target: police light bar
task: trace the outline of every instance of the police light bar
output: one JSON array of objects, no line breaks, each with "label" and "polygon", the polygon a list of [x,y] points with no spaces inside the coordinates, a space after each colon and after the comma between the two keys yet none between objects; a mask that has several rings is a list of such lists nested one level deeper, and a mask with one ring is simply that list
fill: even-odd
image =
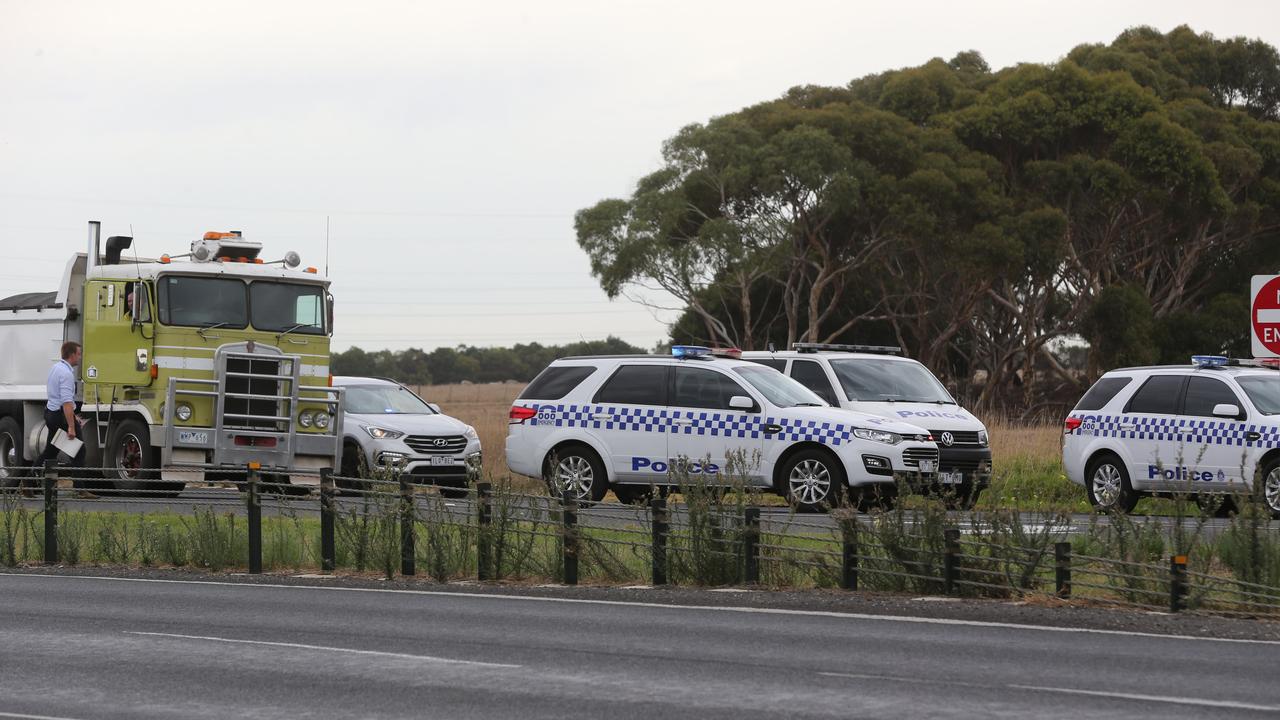
[{"label": "police light bar", "polygon": [[1229,365],[1231,361],[1228,357],[1215,355],[1193,355],[1191,359],[1193,365],[1203,368],[1225,367]]},{"label": "police light bar", "polygon": [[732,348],[713,348],[711,354],[716,357],[722,357],[734,359],[740,359],[743,351],[739,348],[734,347]]},{"label": "police light bar", "polygon": [[799,342],[791,344],[792,349],[803,353],[810,353],[824,351],[857,352],[863,353],[901,355],[903,350],[897,346],[883,346],[848,344],[816,343],[806,343]]},{"label": "police light bar", "polygon": [[1233,364],[1244,367],[1251,367],[1273,369],[1280,370],[1280,358],[1256,358],[1254,359],[1245,359],[1235,360]]},{"label": "police light bar", "polygon": [[711,348],[700,346],[674,345],[671,348],[672,356],[678,358],[698,358],[711,356],[712,352]]}]

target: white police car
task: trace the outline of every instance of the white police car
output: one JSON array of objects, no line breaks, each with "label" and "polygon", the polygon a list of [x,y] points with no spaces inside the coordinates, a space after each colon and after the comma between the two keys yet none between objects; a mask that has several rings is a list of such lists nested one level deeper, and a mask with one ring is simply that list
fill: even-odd
[{"label": "white police car", "polygon": [[1144,495],[1193,494],[1202,502],[1251,492],[1255,477],[1263,483],[1260,495],[1274,517],[1280,517],[1280,371],[1263,362],[1212,356],[1195,356],[1191,365],[1129,368],[1110,371],[1098,380],[1065,419],[1064,465],[1068,479],[1084,486],[1092,504],[1099,509],[1129,512]]},{"label": "white police car", "polygon": [[923,490],[942,491],[947,500],[961,507],[971,507],[984,487],[989,485],[992,469],[992,459],[987,429],[981,421],[958,404],[938,379],[920,362],[901,356],[901,348],[878,346],[808,343],[794,343],[791,351],[745,351],[741,358],[772,367],[788,375],[834,406],[906,422],[927,428],[937,442],[940,452],[940,471]]},{"label": "white police car", "polygon": [[722,474],[732,457],[761,458],[758,467],[741,468],[750,483],[786,495],[799,509],[814,510],[840,503],[846,488],[873,489],[892,495],[896,474],[936,473],[938,449],[924,428],[875,416],[835,409],[791,379],[772,369],[734,358],[713,357],[708,349],[676,346],[671,356],[570,357],[556,360],[527,387],[511,408],[506,449],[507,464],[514,473],[544,478],[557,490],[569,489],[582,500],[599,501],[610,487],[625,503],[643,499],[652,487],[666,486],[672,466],[683,462],[690,473],[706,477]]}]

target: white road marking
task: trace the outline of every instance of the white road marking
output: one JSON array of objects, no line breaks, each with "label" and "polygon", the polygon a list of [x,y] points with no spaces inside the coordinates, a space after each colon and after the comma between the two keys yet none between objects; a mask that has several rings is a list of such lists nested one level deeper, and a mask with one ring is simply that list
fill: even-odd
[{"label": "white road marking", "polygon": [[66,579],[251,588],[410,595],[464,599],[516,600],[534,602],[630,607],[657,609],[851,619],[873,621],[1005,629],[1150,638],[1189,641],[1271,645],[1280,646],[1280,640],[1268,640],[1210,637],[1104,629],[1034,625],[1030,624],[831,611],[744,607],[689,605],[649,602],[574,598],[561,598],[502,594],[380,588],[360,588],[262,583],[247,583],[201,580],[177,580],[153,578],[131,578],[67,575],[49,575],[22,573],[0,573],[0,576],[49,579]]},{"label": "white road marking", "polygon": [[521,668],[522,665],[483,662],[431,656],[315,645],[296,643],[264,641],[242,639],[140,631],[125,631],[125,634],[145,636],[171,638],[225,643],[254,645],[333,652],[416,660],[435,663],[511,669]]},{"label": "white road marking", "polygon": [[58,716],[49,716],[29,714],[4,712],[0,712],[0,718],[13,718],[21,720],[75,720],[77,719]]},{"label": "white road marking", "polygon": [[1280,706],[1271,706],[1221,700],[1213,700],[1167,696],[1157,696],[1140,694],[1098,691],[1065,688],[1019,685],[1008,685],[1009,688],[1055,693],[1092,696],[1117,699],[1162,703],[1224,709],[1238,709],[1271,712],[1280,712]]}]

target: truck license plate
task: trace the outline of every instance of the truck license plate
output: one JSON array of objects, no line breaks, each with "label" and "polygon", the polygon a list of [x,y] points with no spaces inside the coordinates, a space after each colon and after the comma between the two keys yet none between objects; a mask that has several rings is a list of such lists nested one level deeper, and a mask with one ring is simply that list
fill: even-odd
[{"label": "truck license plate", "polygon": [[937,461],[933,460],[920,460],[918,469],[922,473],[934,473],[937,469]]},{"label": "truck license plate", "polygon": [[208,433],[201,431],[179,431],[178,436],[178,442],[182,443],[199,444],[203,445],[208,444]]},{"label": "truck license plate", "polygon": [[454,458],[450,457],[442,457],[436,456],[431,458],[430,464],[433,466],[449,466],[455,464]]},{"label": "truck license plate", "polygon": [[958,471],[953,471],[951,472],[942,472],[940,475],[940,482],[944,484],[961,484],[963,481],[963,473]]}]

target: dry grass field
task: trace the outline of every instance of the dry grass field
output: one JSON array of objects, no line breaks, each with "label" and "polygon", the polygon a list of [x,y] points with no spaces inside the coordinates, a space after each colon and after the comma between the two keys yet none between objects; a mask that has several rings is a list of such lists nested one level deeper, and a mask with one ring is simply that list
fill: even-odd
[{"label": "dry grass field", "polygon": [[[1083,490],[1068,483],[1061,473],[1061,429],[1059,425],[1033,425],[1013,424],[1000,418],[986,419],[991,436],[994,466],[996,470],[991,489],[982,499],[982,506],[1038,508],[1081,504],[1084,499]],[[439,404],[444,412],[474,426],[479,434],[484,448],[486,470],[492,477],[505,477],[509,474],[505,462],[504,452],[508,411],[524,385],[519,383],[496,383],[492,384],[461,384],[421,386],[414,389],[427,400]]]}]

